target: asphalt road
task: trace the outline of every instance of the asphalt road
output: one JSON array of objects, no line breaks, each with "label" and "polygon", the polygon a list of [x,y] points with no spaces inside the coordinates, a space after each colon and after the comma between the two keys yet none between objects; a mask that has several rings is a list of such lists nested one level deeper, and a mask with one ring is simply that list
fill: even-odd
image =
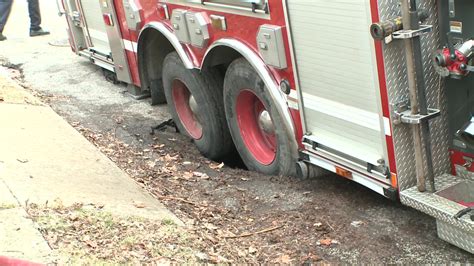
[{"label": "asphalt road", "polygon": [[[57,16],[55,2],[42,0],[43,26],[53,31],[50,36],[33,38],[28,37],[28,22],[26,4],[17,0],[5,33],[9,40],[0,44],[0,56],[7,58],[12,64],[21,64],[26,82],[35,90],[47,95],[53,108],[70,123],[79,122],[85,127],[101,132],[113,131],[117,138],[126,143],[136,146],[145,146],[143,138],[137,137],[147,135],[151,126],[167,120],[169,116],[165,106],[151,107],[148,100],[137,101],[128,96],[124,86],[111,84],[104,79],[102,71],[83,58],[72,53],[69,47],[52,46],[49,42],[64,41],[66,37],[65,20]],[[474,262],[473,256],[437,238],[434,219],[425,215],[387,200],[364,188],[331,175],[320,187],[315,183],[303,184],[298,188],[293,189],[281,184],[272,183],[269,179],[257,180],[254,187],[249,187],[258,198],[267,195],[300,193],[305,187],[318,195],[294,204],[284,203],[274,206],[275,210],[283,213],[288,210],[298,213],[298,208],[306,204],[321,204],[320,212],[329,217],[335,213],[339,220],[331,220],[332,224],[345,223],[355,220],[366,220],[369,225],[357,232],[350,228],[339,232],[340,247],[328,249],[315,247],[316,251],[329,261],[351,262],[430,263],[461,262]],[[117,128],[116,119],[125,119],[123,125]]]}]

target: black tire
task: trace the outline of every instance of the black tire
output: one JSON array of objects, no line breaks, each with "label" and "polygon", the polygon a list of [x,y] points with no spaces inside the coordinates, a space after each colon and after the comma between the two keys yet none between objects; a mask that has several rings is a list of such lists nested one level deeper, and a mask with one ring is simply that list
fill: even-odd
[{"label": "black tire", "polygon": [[150,89],[151,101],[151,105],[157,105],[166,103],[166,97],[164,91],[162,79],[155,79],[150,81]]},{"label": "black tire", "polygon": [[[173,52],[165,57],[163,69],[163,82],[164,90],[168,104],[169,110],[180,132],[192,138],[198,149],[203,155],[212,160],[218,160],[232,152],[234,148],[228,127],[226,122],[223,101],[222,89],[223,83],[221,76],[216,73],[212,70],[205,70],[199,71],[186,69],[183,64],[177,53]],[[198,108],[193,117],[200,124],[201,133],[201,137],[197,138],[190,133],[181,118],[177,110],[182,110],[183,106],[176,106],[177,98],[173,91],[176,90],[176,83],[184,85],[189,92],[194,98]]]},{"label": "black tire", "polygon": [[[276,109],[262,80],[250,64],[243,58],[234,61],[229,67],[226,74],[224,82],[224,102],[228,125],[235,145],[243,161],[249,170],[257,171],[269,175],[289,175],[294,176],[296,172],[294,156],[291,152],[291,148],[286,136],[283,126],[283,120]],[[272,142],[276,148],[276,152],[274,149],[274,160],[270,163],[263,163],[257,159],[258,155],[256,155],[250,151],[252,145],[247,145],[244,141],[239,123],[245,123],[240,113],[237,117],[237,99],[242,92],[248,93],[249,91],[258,97],[261,102],[273,121],[274,133],[274,142]],[[249,144],[248,136],[246,140]],[[255,142],[249,142],[255,145]]]}]

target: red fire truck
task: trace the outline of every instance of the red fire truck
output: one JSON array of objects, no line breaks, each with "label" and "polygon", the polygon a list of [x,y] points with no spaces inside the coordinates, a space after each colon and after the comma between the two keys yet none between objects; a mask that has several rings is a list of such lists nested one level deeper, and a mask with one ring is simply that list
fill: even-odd
[{"label": "red fire truck", "polygon": [[474,145],[474,49],[474,2],[467,0],[150,0],[60,0],[57,5],[68,21],[70,43],[74,52],[89,59],[97,65],[114,73],[117,80],[128,84],[130,93],[138,98],[150,95],[153,104],[167,103],[170,112],[180,132],[192,138],[201,154],[217,161],[236,148],[246,166],[251,170],[273,175],[295,175],[306,177],[318,174],[324,169],[361,184],[378,193],[436,217],[439,237],[474,254]]}]

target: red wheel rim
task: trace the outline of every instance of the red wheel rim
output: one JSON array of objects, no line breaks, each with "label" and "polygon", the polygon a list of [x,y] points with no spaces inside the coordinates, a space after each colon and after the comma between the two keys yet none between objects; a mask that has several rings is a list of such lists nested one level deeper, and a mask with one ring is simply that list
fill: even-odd
[{"label": "red wheel rim", "polygon": [[277,148],[276,141],[276,137],[274,132],[270,132],[263,129],[259,121],[263,112],[268,112],[265,106],[258,96],[249,90],[242,90],[237,98],[236,107],[237,120],[242,138],[248,150],[258,162],[264,165],[268,165],[272,164],[276,157]]},{"label": "red wheel rim", "polygon": [[190,101],[192,96],[190,92],[186,86],[182,81],[175,79],[172,83],[172,95],[174,103],[175,108],[181,122],[184,127],[189,135],[193,138],[197,140],[201,138],[203,134],[201,125],[192,109],[190,105]]}]

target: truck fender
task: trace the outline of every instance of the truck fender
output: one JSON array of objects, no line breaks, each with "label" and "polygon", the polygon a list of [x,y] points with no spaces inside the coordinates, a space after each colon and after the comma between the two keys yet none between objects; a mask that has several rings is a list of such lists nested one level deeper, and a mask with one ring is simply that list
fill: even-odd
[{"label": "truck fender", "polygon": [[263,81],[280,115],[284,121],[285,132],[289,143],[295,160],[298,158],[298,145],[296,139],[296,131],[288,105],[286,98],[280,89],[279,84],[275,79],[270,70],[263,60],[252,50],[247,45],[237,40],[228,38],[224,38],[216,41],[208,48],[202,61],[200,69],[207,67],[213,59],[214,53],[221,48],[231,48],[245,58],[255,70]]},{"label": "truck fender", "polygon": [[165,24],[158,22],[150,22],[143,27],[139,35],[138,42],[138,51],[140,51],[143,45],[143,41],[144,37],[148,31],[153,30],[157,31],[163,35],[171,44],[180,57],[184,65],[187,69],[191,69],[195,68],[194,60],[189,57],[188,54],[179,41],[177,37]]}]

